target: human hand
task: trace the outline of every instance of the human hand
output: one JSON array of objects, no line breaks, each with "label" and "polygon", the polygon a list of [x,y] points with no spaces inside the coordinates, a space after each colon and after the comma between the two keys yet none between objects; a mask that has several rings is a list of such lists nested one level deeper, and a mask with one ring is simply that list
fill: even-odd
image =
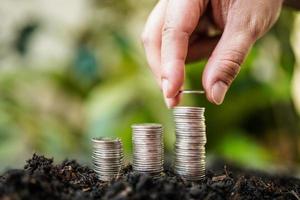
[{"label": "human hand", "polygon": [[[158,83],[162,89],[166,103],[169,108],[178,104],[180,98],[178,94],[184,83],[185,65],[186,62],[196,60],[204,57],[210,55],[202,76],[202,84],[208,100],[213,103],[219,105],[223,102],[225,95],[231,84],[237,75],[244,60],[248,52],[257,39],[267,32],[275,22],[280,12],[283,0],[175,0],[160,0],[151,13],[146,24],[142,35],[142,39],[148,62],[155,76]],[[208,23],[209,20],[221,31],[222,35],[210,37],[207,35]]]}]

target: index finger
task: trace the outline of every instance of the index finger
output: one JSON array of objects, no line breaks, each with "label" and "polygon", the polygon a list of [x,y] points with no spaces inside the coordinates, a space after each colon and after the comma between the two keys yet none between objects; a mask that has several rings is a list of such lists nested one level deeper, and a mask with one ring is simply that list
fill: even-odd
[{"label": "index finger", "polygon": [[192,33],[196,27],[198,23],[200,17],[206,7],[207,0],[170,0],[167,7],[164,25],[162,33],[161,56],[162,75],[163,85],[163,90],[166,97],[171,98],[175,97],[182,86],[184,81],[184,74],[185,60],[187,55],[189,38]]},{"label": "index finger", "polygon": [[164,18],[168,0],[160,0],[156,5],[149,16],[143,31],[142,38],[143,43],[147,59],[148,62],[151,69],[154,74],[157,81],[160,86],[161,84],[161,31],[163,26]]}]

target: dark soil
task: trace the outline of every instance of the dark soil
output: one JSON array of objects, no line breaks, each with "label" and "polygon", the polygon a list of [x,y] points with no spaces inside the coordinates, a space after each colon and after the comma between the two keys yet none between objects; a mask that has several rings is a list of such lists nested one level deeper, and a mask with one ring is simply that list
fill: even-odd
[{"label": "dark soil", "polygon": [[299,200],[300,188],[300,180],[294,178],[284,177],[277,177],[255,172],[234,170],[230,173],[230,169],[223,168],[220,172],[214,172],[208,171],[206,179],[198,183],[194,183],[186,182],[175,176],[171,169],[166,169],[164,175],[160,178],[155,180],[145,175],[141,175],[133,172],[130,166],[126,167],[124,176],[120,177],[116,180],[109,183],[105,183],[97,180],[96,174],[90,168],[82,166],[75,161],[71,161],[67,160],[57,165],[53,165],[53,160],[40,156],[34,154],[24,167],[24,169],[14,170],[9,170],[0,176],[0,199],[10,200],[19,199],[41,200],[56,199],[80,200],[99,199],[112,199],[116,200],[127,199],[202,199],[211,199],[215,200],[222,199],[294,199]]}]

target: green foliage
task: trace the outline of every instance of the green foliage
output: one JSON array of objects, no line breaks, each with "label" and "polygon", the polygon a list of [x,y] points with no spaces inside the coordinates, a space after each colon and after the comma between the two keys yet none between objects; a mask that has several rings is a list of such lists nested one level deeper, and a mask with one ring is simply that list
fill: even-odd
[{"label": "green foliage", "polygon": [[218,155],[222,156],[226,159],[233,161],[237,161],[238,163],[246,166],[250,168],[257,168],[264,169],[272,164],[272,159],[270,152],[259,144],[256,140],[251,138],[245,133],[232,131],[232,132],[227,134],[222,140],[219,140],[216,150]]},{"label": "green foliage", "polygon": [[[128,0],[124,1],[94,1],[91,6],[77,4],[87,9],[87,13],[95,13],[79,24],[72,26],[67,23],[74,16],[66,13],[65,19],[55,22],[57,27],[52,24],[52,18],[42,21],[33,27],[31,21],[22,20],[22,27],[32,27],[25,33],[11,33],[26,39],[15,49],[12,43],[0,49],[0,54],[7,59],[0,64],[0,97],[0,168],[20,164],[33,150],[53,156],[58,160],[67,157],[74,157],[86,162],[90,161],[90,138],[102,136],[120,137],[124,144],[126,154],[129,158],[131,154],[131,124],[143,122],[156,122],[164,124],[166,152],[171,153],[175,138],[171,111],[165,107],[161,93],[146,63],[138,36],[146,17],[153,5],[153,1],[140,2]],[[208,152],[255,167],[262,167],[272,164],[277,160],[274,155],[282,149],[267,149],[266,145],[270,142],[268,138],[275,138],[278,130],[282,130],[287,137],[297,137],[299,117],[291,103],[291,81],[294,74],[295,57],[290,42],[290,36],[295,29],[299,31],[300,27],[294,27],[293,20],[296,14],[289,10],[283,10],[278,22],[269,33],[258,41],[248,56],[237,79],[233,84],[222,107],[209,104],[204,96],[185,95],[182,105],[197,105],[206,107],[208,145]],[[70,45],[65,55],[59,59],[42,59],[36,49],[43,34],[49,36],[45,41],[60,41],[63,45],[54,49],[60,52],[66,52],[59,48]],[[201,75],[206,62],[202,61],[187,66],[185,89],[201,89]],[[289,128],[281,125],[284,118],[276,118],[277,114],[293,120]],[[288,153],[296,155],[294,161],[298,159],[294,150]],[[47,55],[56,52],[46,49]],[[44,49],[49,46],[41,42]],[[285,105],[283,109],[278,109],[279,105]],[[11,69],[4,68],[14,64]],[[297,146],[297,142],[288,145]],[[0,39],[0,44],[5,42]],[[43,16],[37,16],[38,20]],[[52,30],[53,25],[56,29]]]}]

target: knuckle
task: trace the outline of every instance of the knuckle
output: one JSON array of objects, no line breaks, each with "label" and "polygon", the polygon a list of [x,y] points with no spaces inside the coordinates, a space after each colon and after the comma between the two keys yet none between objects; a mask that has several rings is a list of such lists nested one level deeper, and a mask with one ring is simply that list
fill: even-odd
[{"label": "knuckle", "polygon": [[168,24],[164,26],[162,30],[162,35],[163,37],[178,38],[176,37],[186,38],[186,37],[188,38],[190,34],[189,31],[188,31],[184,29],[179,29],[172,26],[169,26]]},{"label": "knuckle", "polygon": [[255,40],[261,36],[262,36],[265,31],[267,30],[270,25],[269,26],[268,20],[255,20],[255,19],[253,20],[248,22],[247,25],[247,30],[249,31],[247,31],[251,39]]},{"label": "knuckle", "polygon": [[174,34],[176,32],[174,27],[173,27],[166,25],[163,27],[162,33],[163,35],[167,35]]},{"label": "knuckle", "polygon": [[221,59],[220,60],[219,70],[221,75],[221,80],[229,86],[236,77],[240,70],[242,61],[240,58],[240,57],[242,53],[237,51],[231,51],[231,54],[229,54],[225,56]]},{"label": "knuckle", "polygon": [[255,16],[246,16],[242,22],[242,24],[243,24],[245,28],[244,28],[243,32],[245,35],[246,36],[251,38],[251,40],[255,40],[260,35],[261,29],[260,25],[258,25],[257,21]]},{"label": "knuckle", "polygon": [[257,26],[252,25],[254,26],[250,26],[248,30],[248,34],[252,40],[256,40],[261,34],[261,32],[260,27],[256,25]]},{"label": "knuckle", "polygon": [[[263,34],[267,32],[277,19],[279,15],[281,7],[281,0],[277,1],[275,1],[271,4],[265,1],[259,1],[249,7],[246,13],[245,13],[239,17],[237,17],[237,12],[232,12],[235,13],[229,16],[229,20],[232,24],[233,28],[238,30],[255,40],[262,36]],[[235,5],[239,5],[241,4],[237,4]]]},{"label": "knuckle", "polygon": [[251,39],[251,41],[254,41],[261,36],[268,25],[267,21],[269,20],[259,18],[258,16],[252,15],[254,16],[246,15],[240,20],[241,19],[235,19],[233,24],[232,25],[234,30],[235,30],[243,37]]},{"label": "knuckle", "polygon": [[[251,38],[254,40],[255,40],[263,35],[272,25],[273,21],[271,17],[269,16],[261,17],[263,16],[257,15],[253,15],[255,16],[247,17],[245,24],[246,26],[246,30],[250,37]],[[266,12],[267,14],[267,11]]]}]

